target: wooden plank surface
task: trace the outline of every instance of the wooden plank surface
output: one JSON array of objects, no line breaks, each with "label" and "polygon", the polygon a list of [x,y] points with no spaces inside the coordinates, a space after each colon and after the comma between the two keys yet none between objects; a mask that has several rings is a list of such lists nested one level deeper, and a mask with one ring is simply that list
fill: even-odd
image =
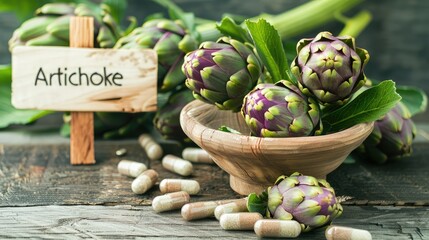
[{"label": "wooden plank surface", "polygon": [[[160,174],[160,181],[164,178],[182,178],[177,175],[163,169],[159,161],[149,162],[142,148],[134,141],[96,141],[96,154],[97,164],[89,166],[72,166],[68,163],[69,155],[69,148],[66,144],[54,145],[4,145],[0,154],[0,206],[26,206],[43,205],[98,204],[113,205],[117,204],[144,205],[150,204],[153,197],[159,195],[158,185],[145,195],[136,195],[129,189],[133,179],[120,175],[117,171],[116,166],[120,159],[115,156],[115,150],[124,147],[128,149],[128,155],[122,158],[140,161],[148,164]],[[429,153],[428,143],[417,143],[415,147],[415,154],[409,159],[382,166],[362,162],[344,164],[327,177],[339,195],[346,195],[354,198],[344,203],[354,205],[390,205],[429,206],[429,190],[427,169],[429,168],[429,162],[426,157]],[[195,164],[193,178],[201,182],[202,192],[193,200],[208,200],[239,197],[229,188],[228,175],[217,166],[200,164]]]},{"label": "wooden plank surface", "polygon": [[[221,229],[215,218],[188,222],[182,219],[179,210],[160,214],[155,213],[150,206],[141,206],[119,205],[121,206],[47,206],[25,207],[6,207],[0,208],[0,225],[2,229],[0,233],[0,238],[67,239],[134,239],[138,238],[153,239],[199,239],[203,238],[208,239],[258,239],[252,231],[225,231]],[[335,220],[333,224],[369,230],[374,239],[393,239],[397,240],[408,239],[429,239],[429,207],[396,207],[346,206],[343,215]],[[311,232],[302,234],[298,239],[307,240],[325,239],[324,234],[324,229],[317,229]]]},{"label": "wooden plank surface", "polygon": [[59,47],[16,47],[13,51],[12,63],[14,67],[12,75],[12,103],[16,108],[25,109],[43,109],[61,111],[99,111],[132,112],[155,111],[157,103],[157,56],[155,51],[150,49],[132,50],[108,49],[86,49]]}]

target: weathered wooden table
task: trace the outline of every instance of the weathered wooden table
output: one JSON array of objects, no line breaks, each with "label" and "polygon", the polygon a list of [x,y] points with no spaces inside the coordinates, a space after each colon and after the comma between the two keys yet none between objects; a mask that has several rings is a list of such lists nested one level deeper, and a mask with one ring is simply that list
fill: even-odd
[{"label": "weathered wooden table", "polygon": [[[35,130],[29,134],[0,132],[0,238],[87,239],[133,239],[137,238],[158,239],[168,238],[183,239],[257,239],[256,235],[251,231],[232,232],[222,230],[215,219],[210,219],[188,222],[182,219],[179,211],[157,214],[151,209],[151,199],[160,194],[157,186],[144,195],[136,195],[131,192],[130,186],[132,179],[118,174],[116,167],[119,159],[115,154],[115,150],[124,147],[129,151],[125,158],[145,162],[160,173],[160,179],[178,176],[163,169],[158,161],[150,162],[136,140],[116,141],[96,141],[96,165],[80,166],[70,166],[69,161],[69,151],[68,140],[58,137],[56,132],[46,133]],[[384,166],[376,166],[363,161],[347,161],[328,177],[338,195],[346,195],[354,198],[343,203],[344,214],[333,222],[336,224],[369,230],[375,239],[429,239],[429,143],[427,126],[419,131],[420,135],[415,144],[413,156]],[[228,175],[216,166],[199,164],[195,164],[193,177],[201,183],[202,189],[200,194],[190,199],[193,201],[213,200],[239,197],[228,187]],[[319,229],[312,232],[302,234],[298,239],[324,239],[324,229]],[[174,152],[178,148],[169,148]]]}]

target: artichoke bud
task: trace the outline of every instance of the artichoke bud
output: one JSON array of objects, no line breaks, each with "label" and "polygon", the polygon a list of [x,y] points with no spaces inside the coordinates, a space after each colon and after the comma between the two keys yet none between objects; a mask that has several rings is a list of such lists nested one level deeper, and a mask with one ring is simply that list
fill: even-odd
[{"label": "artichoke bud", "polygon": [[194,99],[191,91],[186,88],[182,88],[169,96],[167,104],[165,104],[159,108],[153,120],[154,126],[163,137],[167,139],[172,139],[182,141],[187,141],[188,139],[186,135],[183,131],[180,125],[180,113],[183,107]]},{"label": "artichoke bud", "polygon": [[252,49],[240,42],[226,37],[222,37],[216,42],[203,42],[198,49],[188,53],[185,58],[182,70],[186,77],[186,86],[193,91],[195,98],[217,106],[220,110],[226,110],[239,111],[241,107],[244,96],[254,87],[263,74],[263,66],[259,58],[254,54]]},{"label": "artichoke bud", "polygon": [[406,106],[402,103],[398,102],[395,107],[391,109],[388,113],[374,123],[374,129],[370,135],[357,150],[365,154],[366,158],[371,161],[380,164],[388,162],[390,160],[397,160],[403,157],[411,155],[412,151],[412,142],[416,135],[416,127],[411,118],[411,114]]},{"label": "artichoke bud", "polygon": [[356,48],[354,38],[350,37],[334,37],[330,32],[322,32],[312,39],[303,39],[298,42],[297,47],[297,56],[291,64],[291,71],[298,80],[301,91],[308,96],[313,96],[324,105],[335,104],[345,104],[353,94],[366,83],[366,78],[363,71],[365,66],[369,60],[369,53],[364,49]]},{"label": "artichoke bud", "polygon": [[129,34],[119,39],[114,48],[133,49],[145,49],[150,48],[156,50],[158,57],[158,88],[160,92],[168,92],[183,84],[185,80],[185,76],[181,72],[181,67],[183,62],[183,58],[186,52],[195,49],[197,45],[195,41],[191,36],[186,34],[187,30],[185,29],[180,21],[176,21],[165,19],[154,19],[146,22],[140,27],[135,29]]},{"label": "artichoke bud", "polygon": [[244,99],[241,111],[246,123],[254,136],[261,137],[293,137],[306,136],[320,134],[322,129],[319,104],[314,100],[306,96],[300,92],[299,88],[288,81],[282,80],[275,84],[258,84]]},{"label": "artichoke bud", "polygon": [[[94,45],[97,47],[103,47],[108,48],[112,47],[120,35],[119,24],[115,22],[108,11],[104,11],[97,5],[93,6],[90,4],[54,3],[48,3],[36,10],[36,17],[30,19],[24,22],[19,28],[15,30],[12,37],[9,41],[9,49],[11,50],[16,46],[69,46],[69,24],[71,16],[89,16],[94,17],[94,30],[95,40]],[[104,19],[108,19],[108,23],[103,21]]]},{"label": "artichoke bud", "polygon": [[296,172],[289,176],[282,176],[276,181],[275,185],[267,189],[268,197],[264,200],[266,193],[261,195],[257,198],[249,196],[247,204],[249,211],[260,211],[261,207],[261,202],[265,202],[266,206],[266,217],[285,220],[294,220],[299,222],[303,231],[306,232],[316,228],[328,225],[332,220],[341,215],[342,211],[342,207],[335,195],[335,191],[325,180],[303,175]]}]

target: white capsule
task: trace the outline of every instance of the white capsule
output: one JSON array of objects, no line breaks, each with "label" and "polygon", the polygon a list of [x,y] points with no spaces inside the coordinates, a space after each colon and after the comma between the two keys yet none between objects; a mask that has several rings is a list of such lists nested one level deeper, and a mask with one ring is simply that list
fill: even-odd
[{"label": "white capsule", "polygon": [[227,213],[223,214],[220,218],[220,224],[223,230],[253,230],[254,228],[255,223],[259,220],[263,219],[262,215],[259,213],[254,212],[252,213],[247,212],[243,212],[239,213]]},{"label": "white capsule", "polygon": [[147,166],[146,165],[142,163],[129,160],[121,160],[118,164],[117,169],[118,167],[118,172],[124,175],[126,175],[132,177],[136,177],[146,170],[147,170]]},{"label": "white capsule", "polygon": [[206,151],[200,148],[185,148],[182,153],[183,160],[184,159],[193,162],[199,163],[203,163],[212,164],[214,163],[212,159]]},{"label": "white capsule", "polygon": [[132,191],[137,194],[142,194],[149,190],[152,186],[153,187],[156,182],[158,178],[158,174],[155,170],[149,169],[140,174],[132,183],[131,186]]},{"label": "white capsule", "polygon": [[171,193],[160,196],[155,197],[152,202],[152,206],[154,210],[155,211],[159,213],[160,212],[168,211],[178,209],[182,207],[184,205],[189,202],[190,198],[189,194],[186,192],[183,191],[179,192]]},{"label": "white capsule", "polygon": [[166,169],[173,172],[183,176],[188,176],[192,174],[193,170],[193,164],[188,161],[182,159],[173,155],[166,155],[162,160],[162,166]]},{"label": "white capsule", "polygon": [[160,145],[148,134],[141,134],[138,140],[140,144],[144,149],[149,159],[153,160],[157,160],[161,158],[163,154],[163,151]]},{"label": "white capsule", "polygon": [[115,152],[116,156],[122,156],[126,155],[127,151],[128,150],[124,148],[120,148],[122,149],[119,149]]},{"label": "white capsule", "polygon": [[325,231],[325,236],[327,240],[372,240],[372,236],[370,232],[365,230],[352,228],[348,227],[339,226],[331,225]]},{"label": "white capsule", "polygon": [[188,221],[193,220],[205,218],[214,217],[214,212],[216,207],[220,205],[232,202],[238,200],[236,199],[227,199],[228,200],[198,202],[190,203],[189,203],[183,206],[181,210],[181,214],[184,219]]},{"label": "white capsule", "polygon": [[220,220],[221,215],[225,213],[233,213],[244,212],[248,212],[247,205],[247,198],[243,198],[233,202],[221,205],[215,208],[215,216],[217,220]]},{"label": "white capsule", "polygon": [[196,193],[197,195],[200,190],[200,186],[198,182],[194,180],[176,179],[165,179],[161,181],[159,185],[161,193],[166,193],[182,191],[188,192],[191,195],[195,195]]},{"label": "white capsule", "polygon": [[278,238],[295,238],[299,236],[301,232],[301,228],[300,224],[296,221],[292,220],[287,220],[267,219],[263,219],[256,222],[254,226],[254,230],[257,236],[261,238],[267,237]]}]

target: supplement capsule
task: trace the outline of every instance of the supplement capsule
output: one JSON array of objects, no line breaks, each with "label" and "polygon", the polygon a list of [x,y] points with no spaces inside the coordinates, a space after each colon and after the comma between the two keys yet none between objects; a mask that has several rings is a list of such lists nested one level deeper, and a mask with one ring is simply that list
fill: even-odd
[{"label": "supplement capsule", "polygon": [[194,180],[174,179],[165,179],[161,181],[159,186],[160,188],[161,193],[166,193],[182,191],[188,192],[191,195],[197,194],[200,190],[200,186],[198,182]]},{"label": "supplement capsule", "polygon": [[131,186],[132,191],[137,194],[142,194],[149,190],[152,186],[153,187],[156,182],[158,178],[158,174],[155,170],[149,169],[140,174],[132,183]]},{"label": "supplement capsule", "polygon": [[147,170],[147,166],[145,164],[138,162],[127,160],[121,160],[118,164],[118,172],[124,175],[126,175],[132,177],[136,177],[146,170]]},{"label": "supplement capsule", "polygon": [[166,155],[162,160],[162,166],[166,169],[173,172],[183,176],[188,176],[192,174],[193,170],[193,164],[188,161],[182,159],[173,155]]},{"label": "supplement capsule", "polygon": [[267,219],[263,219],[256,222],[254,226],[254,230],[257,236],[261,238],[265,237],[290,238],[295,238],[299,236],[301,232],[301,228],[300,224],[296,221],[292,220],[287,220]]},{"label": "supplement capsule", "polygon": [[190,203],[189,203],[183,206],[181,210],[181,214],[184,219],[188,221],[193,220],[205,218],[214,217],[214,212],[216,207],[220,205],[232,202],[238,200],[236,199],[227,199],[228,200],[198,202]]},{"label": "supplement capsule", "polygon": [[127,151],[125,148],[121,148],[121,149],[116,150],[115,154],[117,155],[115,156],[120,156],[118,157],[126,155]]},{"label": "supplement capsule", "polygon": [[220,224],[223,230],[253,230],[254,228],[255,223],[259,220],[263,219],[262,215],[259,213],[240,212],[242,213],[227,213],[223,214],[220,218]]},{"label": "supplement capsule", "polygon": [[372,236],[371,233],[365,230],[347,227],[330,225],[325,231],[325,236],[327,240],[372,240]]},{"label": "supplement capsule", "polygon": [[156,160],[161,158],[163,154],[163,151],[160,145],[148,134],[141,134],[138,140],[140,144],[144,149],[145,150],[148,157],[152,160]]},{"label": "supplement capsule", "polygon": [[243,198],[233,202],[221,205],[215,208],[215,216],[217,220],[220,220],[221,215],[225,213],[233,213],[244,212],[248,212],[247,205],[247,198]]},{"label": "supplement capsule", "polygon": [[155,197],[152,202],[152,206],[154,210],[155,211],[159,213],[160,212],[168,211],[178,209],[182,207],[184,205],[189,202],[190,198],[189,194],[186,192],[183,191],[179,192],[171,193],[160,196]]},{"label": "supplement capsule", "polygon": [[183,160],[184,159],[193,162],[199,163],[203,163],[212,164],[214,163],[212,159],[206,151],[200,148],[185,148],[182,153]]}]

